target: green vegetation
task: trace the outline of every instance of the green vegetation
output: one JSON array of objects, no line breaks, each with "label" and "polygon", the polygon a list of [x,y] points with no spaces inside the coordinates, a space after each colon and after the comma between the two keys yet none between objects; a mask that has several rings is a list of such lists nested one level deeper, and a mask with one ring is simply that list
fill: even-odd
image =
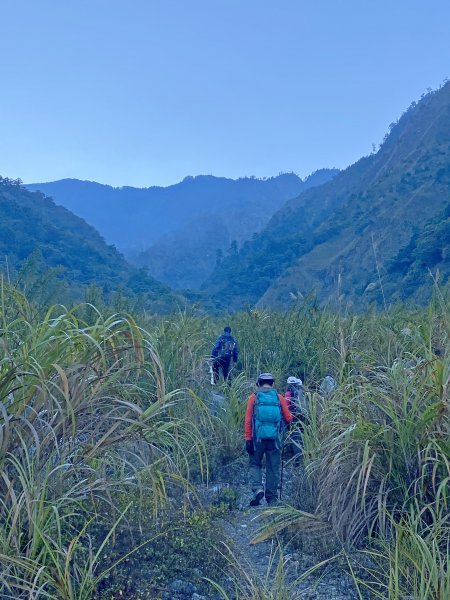
[{"label": "green vegetation", "polygon": [[[19,291],[2,282],[1,307],[1,364],[0,471],[1,501],[0,560],[1,564],[0,585],[3,596],[23,594],[27,597],[43,587],[47,598],[90,598],[103,575],[101,555],[132,506],[143,508],[135,511],[134,527],[138,527],[142,516],[150,510],[155,516],[166,501],[169,485],[188,490],[187,476],[192,462],[205,475],[206,457],[200,432],[175,414],[177,404],[183,402],[183,393],[166,390],[163,369],[149,336],[131,317],[117,315],[103,316],[90,306],[68,309],[53,305],[43,317],[38,316]],[[100,525],[106,533],[99,541],[93,538]]]},{"label": "green vegetation", "polygon": [[[99,598],[107,600],[118,595],[127,598],[159,598],[169,582],[179,581],[190,582],[190,587],[209,591],[211,587],[204,578],[216,580],[222,577],[223,570],[219,556],[214,550],[221,544],[215,521],[222,516],[224,511],[220,506],[205,510],[198,507],[194,510],[176,511],[173,507],[163,511],[157,522],[150,512],[145,520],[136,512],[135,518],[142,523],[142,531],[122,530],[114,543],[102,557],[104,565],[115,568],[98,584],[97,591]],[[132,522],[128,513],[128,521]]]},{"label": "green vegetation", "polygon": [[249,306],[288,307],[298,295],[316,294],[320,302],[335,305],[349,304],[359,310],[407,299],[424,304],[429,301],[433,278],[439,272],[440,285],[446,285],[450,274],[448,257],[449,249],[448,222],[450,142],[450,83],[446,83],[439,90],[431,92],[409,108],[390,131],[377,152],[363,158],[340,173],[328,183],[304,192],[286,203],[255,238],[246,242],[236,253],[230,253],[222,259],[211,276],[202,286],[202,295],[197,297],[210,310],[219,312],[241,310]]},{"label": "green vegetation", "polygon": [[388,266],[388,272],[401,282],[401,298],[406,298],[413,294],[419,285],[425,285],[430,277],[430,272],[434,272],[437,279],[446,278],[449,271],[450,253],[450,203],[436,218],[432,219],[419,231],[413,235],[409,244],[398,253]]},{"label": "green vegetation", "polygon": [[[311,417],[304,436],[307,482],[299,477],[299,505],[276,510],[269,524],[262,528],[259,541],[282,530],[317,545],[325,555],[347,560],[356,585],[361,592],[369,591],[377,598],[445,599],[448,595],[450,582],[448,545],[450,537],[449,516],[450,447],[449,390],[450,374],[449,349],[450,323],[448,306],[441,297],[433,302],[426,312],[407,313],[397,310],[387,314],[337,319],[328,333],[334,337],[333,350],[334,374],[341,384],[331,397],[322,400],[316,393],[310,393]],[[363,548],[362,554],[354,551]]]},{"label": "green vegetation", "polygon": [[[450,588],[448,556],[450,456],[449,436],[450,322],[447,301],[438,290],[427,309],[394,308],[382,314],[342,315],[318,307],[313,297],[302,301],[286,313],[251,310],[233,315],[229,320],[242,348],[233,381],[219,389],[226,398],[218,405],[211,396],[205,359],[223,323],[187,310],[164,317],[149,316],[142,310],[129,315],[106,305],[44,306],[44,302],[29,302],[19,289],[2,280],[0,300],[0,596],[20,598],[41,597],[67,600],[117,597],[160,598],[174,580],[189,580],[202,594],[220,590],[223,597],[244,599],[301,597],[298,583],[336,561],[348,570],[362,598],[369,592],[380,598],[446,599]],[[293,471],[296,504],[269,510],[257,539],[281,535],[294,546],[316,548],[318,565],[303,572],[297,582],[285,579],[286,558],[281,555],[275,576],[261,582],[251,577],[222,544],[219,515],[235,509],[236,494],[232,487],[222,489],[213,503],[206,502],[201,491],[228,466],[243,464],[242,422],[246,398],[260,370],[271,370],[280,383],[293,372],[306,382],[311,411],[305,434],[304,470]],[[336,391],[326,399],[318,396],[318,382],[329,373],[340,383]],[[232,587],[224,575],[235,578]]]},{"label": "green vegetation", "polygon": [[[164,285],[151,278],[145,270],[132,267],[114,247],[107,245],[96,230],[61,206],[56,206],[54,202],[39,192],[31,193],[22,186],[20,180],[0,179],[0,208],[2,217],[0,227],[0,241],[1,271],[10,281],[19,280],[23,288],[32,288],[31,295],[43,303],[52,301],[66,303],[83,299],[89,286],[95,285],[108,302],[119,293],[151,311],[166,312],[173,309],[182,298],[174,294]],[[44,293],[48,298],[43,300]]]}]

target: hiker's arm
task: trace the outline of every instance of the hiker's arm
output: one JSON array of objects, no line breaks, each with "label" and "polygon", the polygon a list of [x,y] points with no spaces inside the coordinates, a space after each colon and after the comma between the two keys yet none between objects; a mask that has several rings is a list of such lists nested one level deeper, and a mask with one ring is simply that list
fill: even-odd
[{"label": "hiker's arm", "polygon": [[218,357],[218,356],[220,348],[221,337],[217,338],[215,345],[211,353],[211,356],[214,358]]},{"label": "hiker's arm", "polygon": [[237,340],[234,340],[233,357],[233,361],[236,362],[237,362],[238,358],[239,348],[238,349],[238,344]]},{"label": "hiker's arm", "polygon": [[253,410],[255,399],[255,394],[252,394],[249,398],[247,403],[247,407],[245,417],[245,440],[248,441],[252,440],[252,426]]},{"label": "hiker's arm", "polygon": [[280,394],[278,395],[280,402],[280,404],[282,409],[283,417],[286,422],[286,423],[290,423],[293,419],[293,417],[289,409],[286,399]]}]

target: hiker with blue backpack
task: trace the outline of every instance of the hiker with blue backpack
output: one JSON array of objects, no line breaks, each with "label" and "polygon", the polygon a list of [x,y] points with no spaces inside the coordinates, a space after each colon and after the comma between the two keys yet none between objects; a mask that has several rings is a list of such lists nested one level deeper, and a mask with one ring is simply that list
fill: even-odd
[{"label": "hiker with blue backpack", "polygon": [[220,371],[222,371],[223,378],[227,382],[229,375],[231,360],[236,363],[238,359],[238,355],[239,351],[237,341],[231,334],[231,327],[226,326],[222,335],[218,337],[211,353],[212,360],[213,380],[214,384],[218,383],[220,376]]},{"label": "hiker with blue backpack", "polygon": [[[275,505],[278,499],[278,488],[280,480],[280,472],[282,448],[282,438],[285,427],[290,424],[293,418],[285,399],[273,386],[275,381],[273,375],[269,373],[261,373],[258,378],[256,393],[251,394],[248,399],[245,417],[245,430],[246,450],[249,455],[249,468],[253,497],[250,502],[250,506],[258,506],[265,495],[268,506]],[[264,456],[266,469],[265,492],[262,483],[262,463]]]}]

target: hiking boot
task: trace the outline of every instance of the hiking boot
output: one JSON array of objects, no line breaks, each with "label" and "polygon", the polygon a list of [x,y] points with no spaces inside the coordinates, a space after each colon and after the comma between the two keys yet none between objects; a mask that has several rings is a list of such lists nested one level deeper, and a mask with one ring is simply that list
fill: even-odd
[{"label": "hiking boot", "polygon": [[260,489],[256,491],[254,496],[250,502],[249,505],[252,506],[256,506],[260,505],[260,502],[264,496],[264,491],[261,489]]}]

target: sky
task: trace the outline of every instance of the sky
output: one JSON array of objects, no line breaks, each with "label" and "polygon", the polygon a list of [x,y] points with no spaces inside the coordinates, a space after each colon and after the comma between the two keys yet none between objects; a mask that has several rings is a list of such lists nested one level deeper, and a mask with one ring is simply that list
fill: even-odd
[{"label": "sky", "polygon": [[2,23],[0,37],[0,174],[32,183],[71,177],[120,186],[171,185],[188,175],[209,174],[234,178],[245,176],[267,177],[292,171],[303,177],[320,168],[345,168],[377,147],[392,123],[429,88],[436,89],[450,74],[450,2],[443,0],[214,0],[0,0]]}]

